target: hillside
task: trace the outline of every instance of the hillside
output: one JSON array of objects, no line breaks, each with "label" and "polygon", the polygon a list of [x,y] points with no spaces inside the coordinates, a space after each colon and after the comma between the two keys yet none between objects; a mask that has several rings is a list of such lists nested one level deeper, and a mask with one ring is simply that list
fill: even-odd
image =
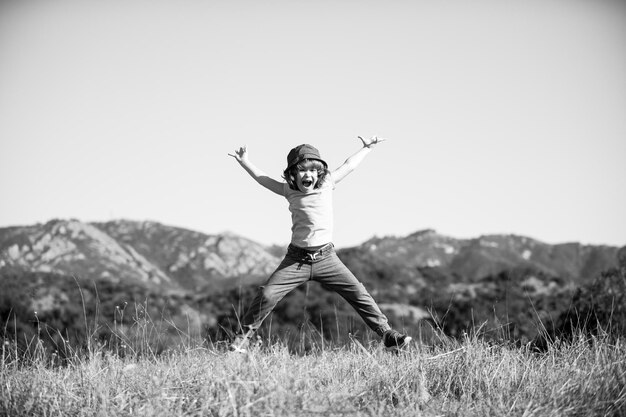
[{"label": "hillside", "polygon": [[196,291],[227,283],[227,279],[265,277],[274,269],[279,259],[269,253],[261,246],[247,239],[232,235],[208,235],[192,231],[151,222],[114,221],[105,223],[85,223],[75,220],[53,220],[42,225],[0,229],[0,267],[10,267],[32,272],[48,272],[98,280],[106,280],[114,282],[137,282],[164,290],[170,289]]},{"label": "hillside", "polygon": [[280,259],[273,255],[263,246],[245,238],[231,234],[209,235],[180,228],[166,226],[153,222],[119,221],[93,224],[118,241],[132,248],[164,272],[175,282],[183,288],[198,291],[216,286],[219,282],[229,287],[228,281],[243,279],[257,281],[266,277],[274,270]]},{"label": "hillside", "polygon": [[403,237],[373,238],[358,247],[357,250],[366,250],[368,254],[376,259],[411,268],[430,267],[469,281],[473,281],[511,269],[525,268],[579,283],[591,279],[607,268],[616,265],[617,247],[584,245],[577,243],[568,243],[551,245],[526,237],[514,235],[487,235],[472,239],[456,239],[441,235],[432,230],[425,230]]},{"label": "hillside", "polygon": [[345,249],[339,252],[346,265],[365,281],[378,300],[394,300],[387,312],[405,324],[407,319],[429,316],[433,323],[450,335],[459,336],[469,329],[483,325],[492,337],[528,340],[537,337],[538,322],[543,323],[549,331],[564,324],[558,322],[560,317],[566,317],[578,288],[595,285],[596,279],[601,279],[601,272],[616,268],[618,247],[582,245],[578,243],[551,245],[527,237],[512,235],[497,235],[483,236],[473,239],[456,239],[439,234],[432,230],[425,230],[403,237],[374,238],[357,247]]}]

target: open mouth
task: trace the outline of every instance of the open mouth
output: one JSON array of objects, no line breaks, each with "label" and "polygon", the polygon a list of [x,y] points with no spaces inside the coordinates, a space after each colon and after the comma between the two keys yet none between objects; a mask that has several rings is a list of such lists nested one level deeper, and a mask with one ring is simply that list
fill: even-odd
[{"label": "open mouth", "polygon": [[313,185],[313,181],[309,180],[302,180],[302,185],[307,188],[311,187]]}]

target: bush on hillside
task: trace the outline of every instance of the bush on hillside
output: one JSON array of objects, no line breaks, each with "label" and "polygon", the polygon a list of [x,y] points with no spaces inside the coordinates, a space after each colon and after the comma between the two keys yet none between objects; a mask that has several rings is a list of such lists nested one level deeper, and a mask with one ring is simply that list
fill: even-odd
[{"label": "bush on hillside", "polygon": [[613,338],[626,337],[626,279],[625,268],[620,269],[614,268],[603,273],[589,285],[578,289],[572,300],[571,307],[560,316],[556,327],[551,333],[552,338],[569,339],[574,335],[581,333],[592,336],[603,336],[607,335]]}]

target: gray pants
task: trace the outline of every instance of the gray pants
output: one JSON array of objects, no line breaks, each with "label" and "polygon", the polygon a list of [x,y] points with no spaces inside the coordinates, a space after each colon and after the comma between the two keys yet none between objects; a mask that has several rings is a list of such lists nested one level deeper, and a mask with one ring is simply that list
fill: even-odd
[{"label": "gray pants", "polygon": [[319,282],[323,287],[334,291],[344,298],[356,311],[368,326],[380,336],[386,331],[390,329],[387,319],[363,285],[341,261],[336,254],[333,244],[329,244],[314,253],[293,245],[289,245],[287,254],[281,263],[265,284],[259,288],[257,295],[248,309],[242,321],[244,330],[249,335],[255,332],[281,299],[295,288],[310,280]]}]

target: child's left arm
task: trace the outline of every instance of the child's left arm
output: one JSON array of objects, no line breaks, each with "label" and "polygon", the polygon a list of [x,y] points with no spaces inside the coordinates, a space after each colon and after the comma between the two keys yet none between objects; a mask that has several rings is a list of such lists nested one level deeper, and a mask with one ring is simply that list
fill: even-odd
[{"label": "child's left arm", "polygon": [[331,174],[334,182],[338,183],[350,173],[359,165],[374,146],[386,140],[385,139],[374,136],[368,140],[364,140],[360,135],[359,138],[363,144],[363,147],[349,158]]}]

